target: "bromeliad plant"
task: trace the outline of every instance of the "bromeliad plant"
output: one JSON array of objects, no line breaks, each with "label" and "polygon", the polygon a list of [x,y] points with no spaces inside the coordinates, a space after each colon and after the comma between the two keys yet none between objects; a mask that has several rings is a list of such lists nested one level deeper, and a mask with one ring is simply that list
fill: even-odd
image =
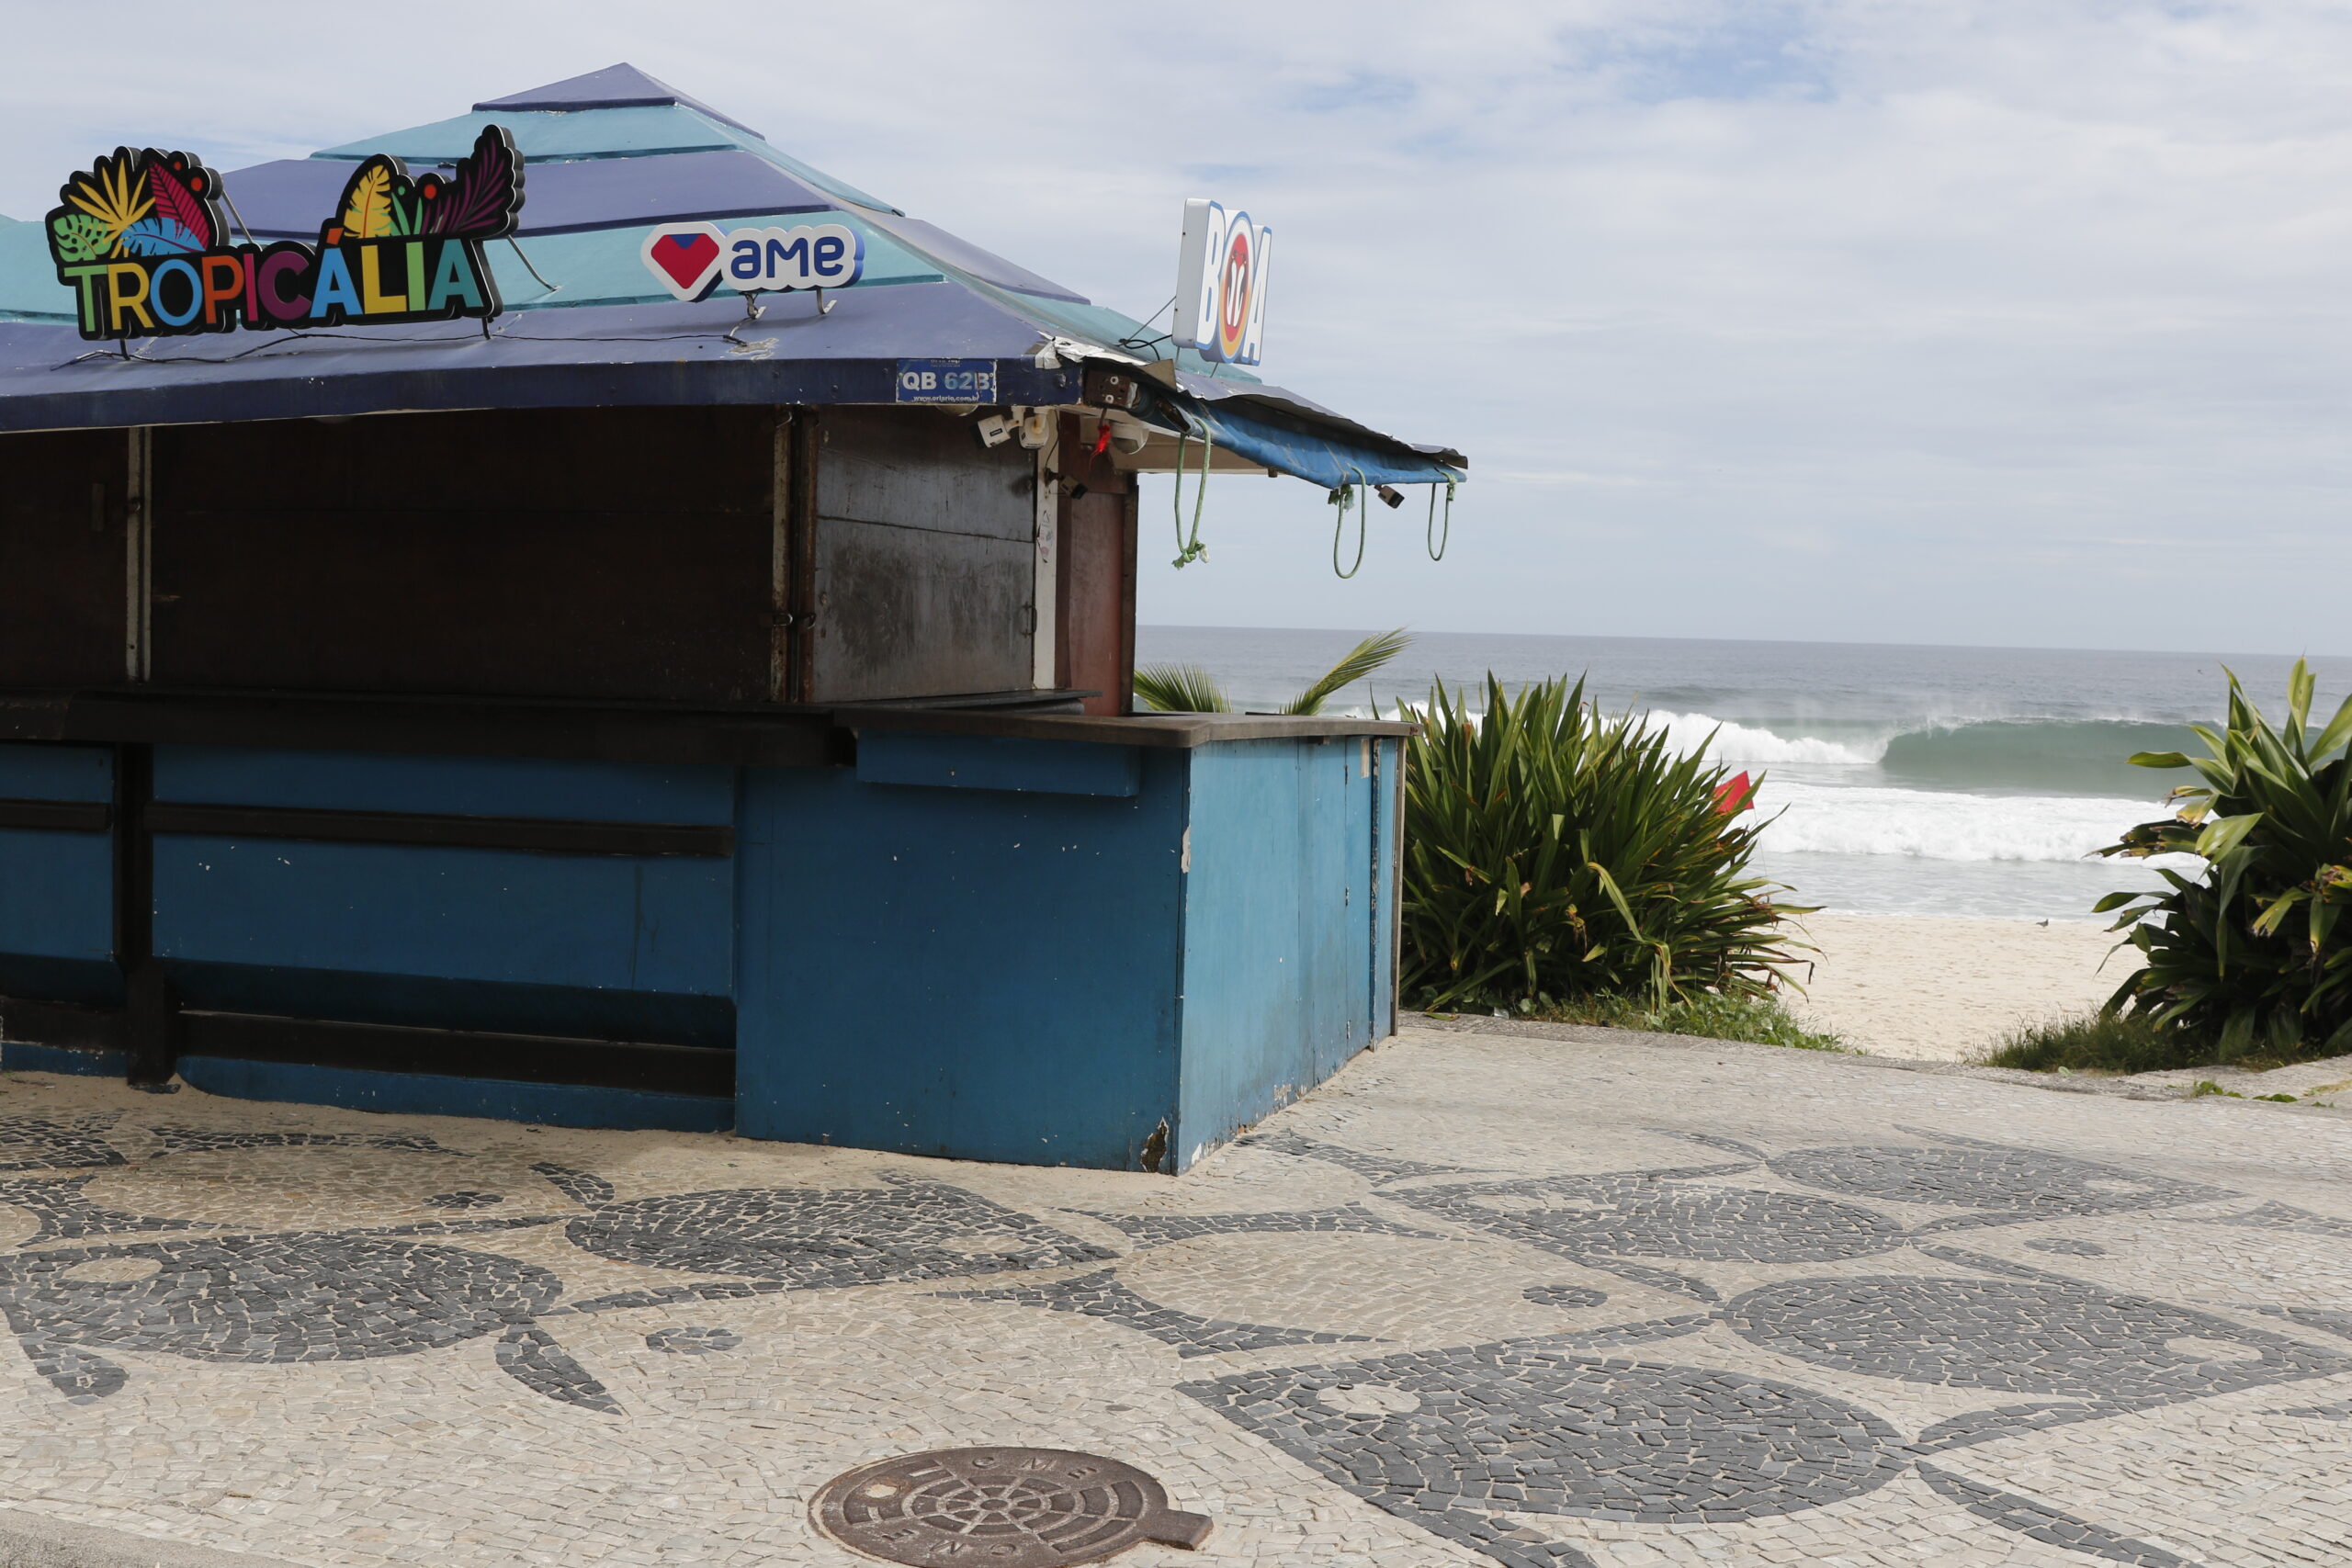
[{"label": "bromeliad plant", "polygon": [[1583,682],[1542,682],[1513,696],[1489,673],[1483,716],[1469,712],[1465,694],[1435,689],[1408,747],[1401,918],[1404,991],[1420,1006],[1436,1009],[1601,996],[1637,997],[1655,1009],[1708,993],[1760,998],[1777,989],[1796,950],[1779,926],[1782,914],[1810,912],[1771,902],[1776,885],[1746,874],[1759,827],[1740,824],[1756,786],[1696,755],[1671,753],[1666,737],[1630,716],[1604,720],[1585,705]]},{"label": "bromeliad plant", "polygon": [[2212,1043],[2215,1060],[2352,1052],[2352,940],[2342,919],[2352,904],[2352,765],[2344,753],[2352,738],[2352,697],[2316,732],[2309,721],[2316,682],[2300,660],[2289,677],[2287,724],[2275,730],[2232,675],[2225,732],[2192,726],[2211,754],[2138,753],[2130,761],[2154,769],[2194,769],[2201,782],[2174,789],[2177,817],[2135,827],[2098,854],[2133,858],[2186,853],[2206,862],[2195,877],[2158,866],[2168,891],[2111,893],[2095,908],[2123,911],[2115,924],[2144,960],[2106,1006],[2109,1015],[2127,1010]]}]

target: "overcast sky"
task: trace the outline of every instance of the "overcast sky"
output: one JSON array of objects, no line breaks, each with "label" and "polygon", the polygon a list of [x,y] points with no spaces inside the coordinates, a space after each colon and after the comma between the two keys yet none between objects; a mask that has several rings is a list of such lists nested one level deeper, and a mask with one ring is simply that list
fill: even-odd
[{"label": "overcast sky", "polygon": [[1158,622],[2352,653],[2346,391],[2352,391],[2352,6],[2279,0],[2246,6],[2086,0],[1507,4],[1255,3],[1136,6],[532,5],[49,5],[6,0],[0,213],[36,218],[68,169],[120,142],[189,149],[223,170],[465,111],[472,102],[626,60],[744,119],[787,151],[1104,302],[1141,316],[1171,294],[1181,200],[1212,195],[1274,224],[1278,236],[1264,375],[1408,440],[1453,443],[1473,458],[1445,560],[1425,558],[1420,498],[1376,519],[1362,575],[1340,583],[1329,567],[1330,508],[1306,484],[1231,477],[1212,482],[1204,527],[1211,559],[1174,572],[1165,484],[1145,502],[1143,618]]}]

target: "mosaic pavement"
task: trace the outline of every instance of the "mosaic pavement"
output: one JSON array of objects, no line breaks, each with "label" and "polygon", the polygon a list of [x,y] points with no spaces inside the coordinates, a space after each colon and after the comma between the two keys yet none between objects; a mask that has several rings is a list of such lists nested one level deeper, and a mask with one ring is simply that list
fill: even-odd
[{"label": "mosaic pavement", "polygon": [[1216,1529],[1202,1552],[1138,1546],[1122,1562],[1352,1568],[1652,1568],[1736,1562],[2004,1568],[2266,1568],[2352,1560],[2352,1119],[2285,1108],[2066,1095],[1757,1047],[1417,1032],[1389,1043],[1185,1179],[965,1165],[684,1134],[588,1133],[259,1105],[28,1074],[0,1082],[0,1500],[39,1517],[304,1565],[861,1563],[809,1525],[808,1501],[834,1475],[898,1452],[993,1444],[1091,1450],[1142,1467]]}]

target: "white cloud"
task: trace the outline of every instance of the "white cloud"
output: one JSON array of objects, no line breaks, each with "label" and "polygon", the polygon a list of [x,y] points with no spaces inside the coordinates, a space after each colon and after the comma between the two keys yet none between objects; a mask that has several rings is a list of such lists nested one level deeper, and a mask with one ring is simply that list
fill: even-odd
[{"label": "white cloud", "polygon": [[[1097,8],[1048,18],[968,5],[876,5],[835,19],[729,14],[680,28],[639,5],[409,5],[394,42],[367,8],[311,8],[289,41],[277,7],[225,3],[192,33],[179,8],[129,0],[104,14],[23,6],[11,23],[0,212],[43,211],[64,171],[121,140],[191,147],[224,168],[462,111],[471,101],[626,59],[740,116],[798,155],[1108,303],[1148,312],[1172,290],[1180,200],[1211,195],[1275,225],[1283,243],[1266,325],[1266,375],[1409,439],[1452,441],[1500,480],[1464,490],[1447,561],[1421,556],[1419,502],[1376,518],[1363,575],[1330,580],[1329,508],[1305,486],[1223,479],[1209,493],[1210,564],[1164,568],[1165,491],[1147,498],[1144,615],[1159,621],[2352,651],[2328,585],[2352,578],[2343,415],[2352,386],[2346,293],[2352,273],[2352,12],[2337,5],[1954,0],[1582,0],[1538,6],[1204,2],[1182,16]],[[1446,223],[1468,230],[1474,276],[1445,288],[1399,286],[1398,236]]]}]

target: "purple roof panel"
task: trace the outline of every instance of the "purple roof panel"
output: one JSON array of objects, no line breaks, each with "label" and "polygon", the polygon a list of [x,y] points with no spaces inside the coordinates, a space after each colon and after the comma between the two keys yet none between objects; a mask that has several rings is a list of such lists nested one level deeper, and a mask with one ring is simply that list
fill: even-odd
[{"label": "purple roof panel", "polygon": [[222,190],[236,210],[229,217],[232,233],[240,217],[258,239],[313,239],[334,215],[331,211],[356,164],[349,162],[288,158],[222,174]]},{"label": "purple roof panel", "polygon": [[768,161],[748,152],[732,150],[638,158],[594,160],[531,166],[526,170],[521,232],[554,233],[673,220],[838,209],[841,204]]},{"label": "purple roof panel", "polygon": [[763,133],[625,62],[472,106],[475,111],[523,110],[562,111],[673,105],[687,107],[763,141]]},{"label": "purple roof panel", "polygon": [[876,225],[937,261],[967,273],[984,282],[1018,292],[1083,304],[1091,302],[1069,288],[957,237],[927,221],[900,216],[866,213],[865,217]]},{"label": "purple roof panel", "polygon": [[[601,159],[527,165],[520,228],[522,235],[559,233],[684,220],[834,210],[842,205],[773,164],[749,152],[730,150],[626,159]],[[355,165],[345,160],[280,160],[223,175],[224,188],[257,238],[312,238],[334,215],[331,211]]]}]

